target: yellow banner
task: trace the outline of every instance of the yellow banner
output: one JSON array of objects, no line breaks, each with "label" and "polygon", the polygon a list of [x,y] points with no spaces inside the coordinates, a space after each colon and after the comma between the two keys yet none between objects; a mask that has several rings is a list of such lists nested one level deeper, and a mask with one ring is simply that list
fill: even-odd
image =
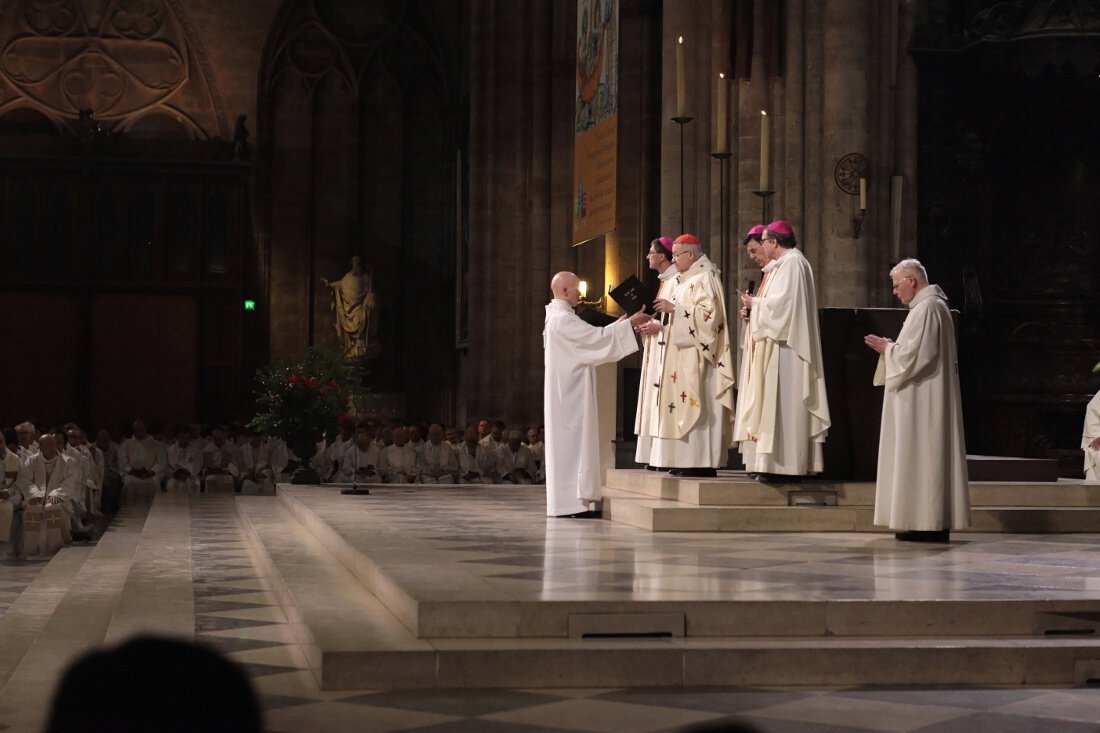
[{"label": "yellow banner", "polygon": [[573,208],[573,240],[574,246],[615,229],[616,214],[618,90],[617,86],[618,34],[618,0],[578,0],[577,46]]}]

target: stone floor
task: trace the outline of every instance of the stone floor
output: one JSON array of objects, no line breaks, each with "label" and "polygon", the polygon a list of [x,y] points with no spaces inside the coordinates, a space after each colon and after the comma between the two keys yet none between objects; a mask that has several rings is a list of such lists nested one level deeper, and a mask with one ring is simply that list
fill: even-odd
[{"label": "stone floor", "polygon": [[[195,639],[215,647],[245,667],[261,697],[268,728],[272,732],[381,731],[670,731],[740,722],[760,731],[918,731],[937,732],[1098,731],[1100,691],[1093,689],[871,689],[776,690],[712,688],[610,689],[377,690],[320,692],[267,581],[254,562],[234,510],[233,497],[213,495],[165,505],[184,525],[161,512],[157,531],[190,529],[189,560]],[[920,548],[868,553],[867,543],[892,541],[850,534],[728,537],[664,536],[658,553],[645,533],[603,522],[569,523],[525,517],[511,505],[516,524],[543,526],[542,541],[491,538],[492,513],[469,518],[455,538],[425,536],[434,545],[457,552],[455,560],[514,558],[507,587],[516,593],[524,582],[545,592],[548,587],[543,554],[563,558],[578,554],[582,535],[597,540],[596,567],[582,562],[555,569],[554,587],[571,594],[602,579],[628,594],[630,572],[664,580],[647,585],[647,594],[662,586],[675,593],[687,588],[730,591],[738,582],[780,590],[802,585],[833,593],[992,594],[1018,593],[1080,598],[1100,585],[1100,568],[1095,561],[1100,535],[1034,536],[964,536],[950,555]],[[35,581],[45,563],[0,563],[0,613]],[[37,731],[33,718],[6,719],[3,712],[19,702],[8,698],[0,709],[0,731]],[[186,545],[158,544],[155,532],[147,526],[137,552],[156,553],[159,546],[178,555]],[[464,564],[498,575],[506,563],[473,561]],[[444,522],[471,507],[439,507]],[[415,522],[413,512],[394,511],[394,521]],[[0,617],[0,643],[5,631],[6,614]],[[422,521],[431,507],[419,506]],[[484,506],[489,507],[504,497],[494,496]],[[629,536],[640,545],[630,551]]]}]

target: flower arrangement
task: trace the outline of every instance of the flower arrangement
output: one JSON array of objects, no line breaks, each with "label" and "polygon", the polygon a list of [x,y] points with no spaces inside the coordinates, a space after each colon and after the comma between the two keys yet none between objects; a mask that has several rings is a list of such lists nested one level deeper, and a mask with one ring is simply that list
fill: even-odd
[{"label": "flower arrangement", "polygon": [[307,434],[315,441],[320,433],[337,425],[345,419],[349,405],[353,405],[362,393],[361,369],[346,359],[343,349],[336,346],[315,346],[308,349],[301,358],[294,360],[282,360],[256,371],[256,402],[259,410],[248,426],[268,434],[300,435]]}]

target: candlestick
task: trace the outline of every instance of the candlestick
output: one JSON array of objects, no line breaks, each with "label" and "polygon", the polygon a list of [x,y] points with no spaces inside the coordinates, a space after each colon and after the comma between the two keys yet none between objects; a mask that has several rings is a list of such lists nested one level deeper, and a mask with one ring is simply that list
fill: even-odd
[{"label": "candlestick", "polygon": [[766,111],[761,109],[760,148],[760,165],[759,188],[762,191],[770,190],[770,122]]},{"label": "candlestick", "polygon": [[686,83],[684,63],[684,55],[683,38],[681,35],[678,40],[678,44],[676,48],[676,67],[677,117],[686,117]]},{"label": "candlestick", "polygon": [[862,211],[867,209],[867,179],[862,176],[859,180],[859,207]]},{"label": "candlestick", "polygon": [[728,152],[728,87],[723,73],[720,72],[717,93],[716,121],[717,135],[716,152],[720,154]]}]

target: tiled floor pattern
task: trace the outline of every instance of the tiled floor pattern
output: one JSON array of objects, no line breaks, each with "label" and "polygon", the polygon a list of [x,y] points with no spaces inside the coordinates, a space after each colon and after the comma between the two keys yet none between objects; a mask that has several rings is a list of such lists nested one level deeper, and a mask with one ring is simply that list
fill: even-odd
[{"label": "tiled floor pattern", "polygon": [[[463,600],[474,600],[478,593],[493,600],[536,601],[606,600],[897,600],[1100,599],[1099,534],[1032,535],[954,533],[950,545],[896,542],[892,533],[655,533],[606,521],[545,519],[543,488],[497,486],[486,489],[387,486],[373,488],[371,496],[349,500],[333,488],[291,487],[290,493],[356,548],[386,568],[416,598],[435,598],[439,587],[460,586]],[[806,508],[807,513],[829,509]],[[406,560],[416,556],[415,567]]]},{"label": "tiled floor pattern", "polygon": [[[1100,732],[1100,690],[1092,688],[1064,689],[855,689],[812,691],[691,688],[685,689],[421,690],[320,692],[265,578],[257,571],[234,513],[232,497],[193,497],[191,508],[195,638],[218,649],[245,667],[261,696],[269,730],[273,733],[321,733],[349,731],[484,732],[593,731],[674,731],[741,723],[763,733],[834,733],[864,731],[919,731],[923,733]],[[998,562],[1030,563],[1049,553],[1066,554],[1076,568],[1080,555],[1100,542],[1100,537],[1078,536],[1036,538],[996,537]],[[492,536],[489,524],[458,526],[458,538],[426,535],[434,540],[463,543],[470,552],[506,550],[513,559],[538,549],[513,538]],[[789,537],[758,540],[784,545],[786,560],[802,552],[847,555],[858,538],[843,534],[834,538]],[[0,614],[43,568],[45,562],[0,561]],[[566,532],[600,533],[608,530],[604,522],[568,523]],[[688,551],[694,562],[704,556],[719,567],[740,567],[727,556]],[[0,731],[14,730],[0,720]],[[706,543],[703,537],[688,542]]]},{"label": "tiled floor pattern", "polygon": [[[887,731],[920,731],[924,733],[1015,733],[1047,731],[1100,732],[1100,690],[1086,688],[1054,690],[1016,689],[860,689],[812,691],[689,688],[683,689],[402,690],[322,693],[316,686],[265,578],[255,569],[229,497],[196,498],[192,504],[192,546],[195,587],[196,639],[210,644],[245,666],[261,695],[269,730],[275,733],[366,731],[536,733],[540,731],[647,732],[686,730],[696,726],[721,726],[737,721],[763,733]],[[514,558],[539,548],[512,544],[517,540],[492,536],[489,524],[458,526],[449,541],[499,549],[505,544]],[[832,539],[784,538],[775,541],[818,553],[845,553],[846,534],[837,545]],[[1032,540],[1024,539],[1010,556],[1023,557]],[[605,531],[604,523],[590,522],[583,531]],[[1032,546],[1031,556],[1042,552],[1042,542]],[[1100,542],[1092,536],[1084,544]]]}]

